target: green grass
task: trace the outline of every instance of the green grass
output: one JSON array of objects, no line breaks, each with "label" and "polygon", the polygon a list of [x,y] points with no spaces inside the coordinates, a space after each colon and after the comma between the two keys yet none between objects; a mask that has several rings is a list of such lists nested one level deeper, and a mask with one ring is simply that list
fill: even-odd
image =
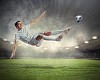
[{"label": "green grass", "polygon": [[98,60],[94,60],[78,59],[4,59],[0,60],[0,80],[100,80],[100,61]]}]

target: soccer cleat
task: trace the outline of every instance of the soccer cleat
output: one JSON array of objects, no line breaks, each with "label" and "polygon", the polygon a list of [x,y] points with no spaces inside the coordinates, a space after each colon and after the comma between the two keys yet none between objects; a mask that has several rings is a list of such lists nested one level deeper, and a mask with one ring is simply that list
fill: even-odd
[{"label": "soccer cleat", "polygon": [[70,27],[69,27],[65,29],[64,32],[65,34],[69,33],[67,32],[72,28]]},{"label": "soccer cleat", "polygon": [[57,37],[56,41],[62,41],[60,40],[64,37],[61,35]]}]

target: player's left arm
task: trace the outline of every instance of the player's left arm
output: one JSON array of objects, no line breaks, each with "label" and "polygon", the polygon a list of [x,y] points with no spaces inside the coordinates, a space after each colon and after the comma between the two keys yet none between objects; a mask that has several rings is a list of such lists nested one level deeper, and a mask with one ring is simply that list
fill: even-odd
[{"label": "player's left arm", "polygon": [[40,16],[30,22],[30,27],[40,21],[42,18],[43,17],[46,15],[46,11],[44,11]]}]

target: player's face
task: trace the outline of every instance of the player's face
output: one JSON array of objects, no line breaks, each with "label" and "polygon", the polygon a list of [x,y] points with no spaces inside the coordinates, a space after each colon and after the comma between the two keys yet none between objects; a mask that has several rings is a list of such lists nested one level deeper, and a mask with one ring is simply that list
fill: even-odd
[{"label": "player's face", "polygon": [[17,27],[18,29],[22,29],[22,22],[18,22],[17,25]]}]

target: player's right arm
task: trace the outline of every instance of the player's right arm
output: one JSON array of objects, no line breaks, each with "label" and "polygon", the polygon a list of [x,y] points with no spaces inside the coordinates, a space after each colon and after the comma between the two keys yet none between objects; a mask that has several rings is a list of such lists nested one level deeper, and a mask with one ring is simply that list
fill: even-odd
[{"label": "player's right arm", "polygon": [[18,40],[17,42],[15,38],[12,50],[12,53],[10,58],[14,58],[15,56],[18,43]]},{"label": "player's right arm", "polygon": [[12,53],[15,53],[17,48],[18,41],[14,40],[13,48]]}]

